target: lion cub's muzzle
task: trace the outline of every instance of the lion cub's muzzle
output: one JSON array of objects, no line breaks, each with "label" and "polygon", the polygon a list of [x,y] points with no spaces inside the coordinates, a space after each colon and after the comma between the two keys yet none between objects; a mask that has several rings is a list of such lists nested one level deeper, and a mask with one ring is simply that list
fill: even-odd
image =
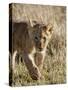
[{"label": "lion cub's muzzle", "polygon": [[38,50],[39,51],[43,51],[43,50],[45,46],[45,44],[39,43],[38,48],[37,46]]}]

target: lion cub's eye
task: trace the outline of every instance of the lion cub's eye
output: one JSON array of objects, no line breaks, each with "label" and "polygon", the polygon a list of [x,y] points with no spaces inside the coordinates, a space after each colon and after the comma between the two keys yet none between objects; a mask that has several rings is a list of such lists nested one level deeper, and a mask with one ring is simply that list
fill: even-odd
[{"label": "lion cub's eye", "polygon": [[46,42],[46,37],[44,37],[43,38]]},{"label": "lion cub's eye", "polygon": [[36,42],[38,39],[38,37],[36,35],[35,38]]}]

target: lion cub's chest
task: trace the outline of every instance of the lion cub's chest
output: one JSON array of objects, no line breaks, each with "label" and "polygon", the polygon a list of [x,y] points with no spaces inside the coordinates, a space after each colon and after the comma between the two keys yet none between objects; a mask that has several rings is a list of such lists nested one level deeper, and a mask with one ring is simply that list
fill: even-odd
[{"label": "lion cub's chest", "polygon": [[34,48],[31,53],[28,55],[31,60],[38,66],[43,62],[45,55],[45,51],[39,52],[37,52]]}]

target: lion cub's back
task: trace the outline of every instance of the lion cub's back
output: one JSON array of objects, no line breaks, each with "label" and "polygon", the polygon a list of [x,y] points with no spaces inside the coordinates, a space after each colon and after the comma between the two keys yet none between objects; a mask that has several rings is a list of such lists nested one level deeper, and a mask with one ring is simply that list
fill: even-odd
[{"label": "lion cub's back", "polygon": [[13,26],[13,30],[12,35],[13,33],[12,37],[12,41],[13,51],[16,50],[20,51],[25,50],[28,52],[30,52],[31,51],[33,47],[30,37],[28,33],[28,24],[26,23],[14,23]]}]

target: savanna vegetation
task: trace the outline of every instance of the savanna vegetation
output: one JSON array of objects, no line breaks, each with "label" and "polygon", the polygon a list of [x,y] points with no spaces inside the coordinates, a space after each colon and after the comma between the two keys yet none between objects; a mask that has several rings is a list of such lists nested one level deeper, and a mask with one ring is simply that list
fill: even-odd
[{"label": "savanna vegetation", "polygon": [[[33,5],[17,4],[12,4],[12,18],[13,22],[21,22],[25,21],[27,22],[30,20],[28,19],[35,20],[38,22],[43,23],[46,25],[49,23],[51,23],[53,26],[54,32],[50,41],[47,47],[46,54],[46,56],[44,62],[42,73],[43,78],[39,80],[35,81],[37,80],[32,80],[32,79],[29,74],[24,62],[24,61],[17,63],[16,62],[15,68],[16,66],[16,70],[13,76],[13,78],[12,85],[15,86],[37,85],[52,84],[58,84],[65,83],[66,81],[66,7],[62,6],[55,6],[37,5]],[[11,80],[11,70],[10,72],[10,82]],[[19,59],[21,59],[20,57]],[[10,8],[11,10],[11,7]],[[11,21],[11,18],[10,19]]]}]

